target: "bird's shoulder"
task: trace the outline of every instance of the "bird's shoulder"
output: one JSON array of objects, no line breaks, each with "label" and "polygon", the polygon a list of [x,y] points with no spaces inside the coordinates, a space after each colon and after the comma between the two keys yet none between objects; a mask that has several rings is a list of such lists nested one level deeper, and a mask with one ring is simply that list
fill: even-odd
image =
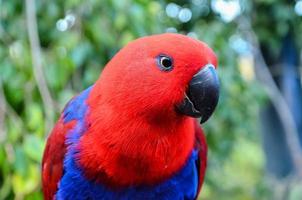
[{"label": "bird's shoulder", "polygon": [[85,102],[91,89],[91,87],[81,93],[70,100],[65,107],[58,121],[52,130],[48,137],[42,161],[42,186],[44,195],[44,199],[48,200],[52,199],[56,192],[58,187],[58,184],[63,174],[64,169],[63,164],[64,160],[67,150],[67,144],[71,143],[67,141],[68,135],[71,131],[76,131],[81,132],[79,130],[81,126],[84,126],[84,120],[85,114],[87,110],[87,106]]},{"label": "bird's shoulder", "polygon": [[195,149],[198,153],[198,158],[196,161],[196,166],[198,170],[198,190],[197,195],[200,191],[203,183],[204,182],[205,174],[207,166],[207,145],[205,136],[203,131],[197,121],[195,123]]}]

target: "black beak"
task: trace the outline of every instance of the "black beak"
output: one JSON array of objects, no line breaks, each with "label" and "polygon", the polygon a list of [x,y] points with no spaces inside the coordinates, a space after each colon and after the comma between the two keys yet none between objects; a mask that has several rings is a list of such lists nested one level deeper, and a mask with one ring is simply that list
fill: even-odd
[{"label": "black beak", "polygon": [[219,80],[215,69],[213,65],[208,64],[197,73],[193,77],[189,84],[184,100],[177,107],[178,111],[183,114],[186,115],[197,118],[201,117],[201,123],[203,123],[209,119],[216,107],[218,102],[219,96]]}]

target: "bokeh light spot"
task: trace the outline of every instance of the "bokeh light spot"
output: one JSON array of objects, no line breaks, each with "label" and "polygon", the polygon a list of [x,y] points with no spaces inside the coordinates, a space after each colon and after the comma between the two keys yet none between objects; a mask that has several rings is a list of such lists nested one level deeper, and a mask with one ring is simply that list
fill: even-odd
[{"label": "bokeh light spot", "polygon": [[171,17],[172,18],[176,18],[178,15],[180,10],[180,6],[174,3],[169,3],[166,7],[166,12],[167,16]]},{"label": "bokeh light spot", "polygon": [[212,9],[221,16],[222,20],[226,22],[230,22],[235,19],[235,18],[241,14],[241,9],[240,4],[238,0],[232,0],[228,1],[222,0],[212,0],[211,5]]},{"label": "bokeh light spot", "polygon": [[179,13],[178,16],[179,20],[184,23],[190,21],[192,17],[192,11],[190,9],[186,8],[182,8]]},{"label": "bokeh light spot", "polygon": [[56,26],[56,27],[58,30],[63,32],[67,30],[68,26],[68,22],[64,19],[61,19],[57,21]]},{"label": "bokeh light spot", "polygon": [[302,16],[302,0],[300,0],[296,2],[295,7],[294,9],[297,15]]}]

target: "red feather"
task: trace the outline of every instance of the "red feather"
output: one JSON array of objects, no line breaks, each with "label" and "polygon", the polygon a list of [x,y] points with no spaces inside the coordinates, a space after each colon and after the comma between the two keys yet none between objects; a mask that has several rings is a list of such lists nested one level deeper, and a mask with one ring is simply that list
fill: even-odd
[{"label": "red feather", "polygon": [[42,163],[42,181],[43,185],[42,186],[45,200],[52,200],[57,190],[59,181],[62,176],[63,170],[63,162],[66,151],[65,138],[68,131],[72,129],[75,124],[75,121],[72,121],[64,125],[62,118],[61,117],[55,126],[52,131],[47,141],[46,147],[44,153]]},{"label": "red feather", "polygon": [[[148,184],[152,185],[171,177],[181,169],[191,153],[194,146],[199,149],[199,191],[204,179],[206,164],[207,150],[205,138],[201,129],[194,119],[175,112],[175,106],[182,101],[189,82],[196,73],[204,66],[210,62],[216,66],[217,62],[214,52],[204,43],[178,35],[163,34],[156,37],[155,42],[153,37],[145,37],[131,43],[121,50],[106,66],[101,76],[94,85],[86,102],[89,108],[85,120],[87,128],[77,144],[78,152],[76,160],[88,178],[105,183],[121,186]],[[67,131],[71,129],[75,122],[65,124],[60,120],[49,137],[43,160],[43,189],[46,200],[51,200],[56,191],[58,184],[63,172],[63,162],[66,151],[65,139]],[[175,61],[174,70],[168,73],[162,73],[154,61],[160,53],[172,55]]]},{"label": "red feather", "polygon": [[[202,129],[201,128],[197,121],[196,120],[195,127],[195,138],[196,136],[195,145],[195,149],[197,149],[199,153],[198,155],[199,157],[197,165],[199,165],[199,179],[198,190],[197,194],[199,194],[200,191],[204,180],[207,164],[207,145],[205,136]],[[196,198],[197,199],[198,195]]]},{"label": "red feather", "polygon": [[[173,175],[182,167],[192,151],[195,140],[194,119],[181,115],[175,111],[175,106],[183,100],[187,86],[193,75],[208,63],[212,63],[216,66],[217,62],[216,57],[212,50],[205,44],[196,40],[179,35],[162,34],[155,37],[145,37],[129,44],[117,53],[106,66],[91,92],[87,103],[90,109],[86,119],[90,126],[79,142],[79,162],[89,178],[98,179],[102,182],[111,182],[117,185],[155,184]],[[162,73],[155,64],[154,59],[160,53],[173,55],[174,62],[174,70],[168,73]]]}]

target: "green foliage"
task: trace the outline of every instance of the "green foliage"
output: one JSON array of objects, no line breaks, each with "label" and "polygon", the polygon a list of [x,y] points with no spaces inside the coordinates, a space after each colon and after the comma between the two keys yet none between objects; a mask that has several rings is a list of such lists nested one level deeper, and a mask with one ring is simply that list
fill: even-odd
[{"label": "green foliage", "polygon": [[289,31],[293,33],[295,37],[295,41],[298,46],[302,47],[302,41],[300,36],[302,29],[301,17],[298,17],[294,10],[294,2],[283,0],[277,2],[270,0],[257,0],[255,4],[254,3],[254,8],[250,8],[248,14],[252,17],[253,21],[253,26],[256,27],[255,30],[260,41],[263,45],[270,46],[269,50],[272,55],[275,59],[278,55],[281,44],[282,39]]},{"label": "green foliage", "polygon": [[[165,12],[165,7],[169,1],[125,0],[90,0],[84,1],[74,0],[36,1],[39,37],[42,49],[42,64],[48,87],[55,102],[55,109],[47,111],[57,116],[68,100],[74,95],[95,82],[101,72],[102,68],[119,49],[130,41],[141,36],[165,32],[168,27],[173,27],[183,34],[188,33],[208,43],[217,53],[219,60],[219,70],[221,81],[221,97],[217,111],[210,121],[205,126],[209,147],[209,162],[205,185],[202,194],[205,199],[269,199],[269,193],[263,177],[264,158],[259,138],[257,119],[259,105],[265,98],[260,86],[253,80],[246,80],[241,74],[238,66],[239,56],[230,46],[230,38],[237,33],[235,22],[225,23],[210,8],[210,2],[204,0],[202,5],[196,5],[192,2],[178,1],[178,5],[192,9],[192,18],[188,23],[182,23],[176,18],[168,17]],[[44,105],[33,70],[33,66],[25,16],[25,1],[0,1],[0,97],[5,103],[5,112],[0,113],[0,125],[2,137],[0,137],[0,199],[41,199],[40,166],[42,154],[45,143],[45,138],[49,132],[46,124],[47,118],[45,109],[50,105]],[[293,14],[281,8],[282,12],[273,11],[278,19],[282,19],[276,28],[281,35],[288,27],[283,19],[291,19]],[[255,22],[262,29],[258,30],[261,39],[270,35],[265,27],[270,19],[263,11],[261,19]],[[259,4],[271,5],[275,2],[260,0]],[[247,11],[251,11],[250,2],[241,1],[248,7]],[[1,127],[1,115],[5,115],[4,126]],[[281,3],[273,6],[280,11]],[[298,191],[292,195],[300,195]]]}]

